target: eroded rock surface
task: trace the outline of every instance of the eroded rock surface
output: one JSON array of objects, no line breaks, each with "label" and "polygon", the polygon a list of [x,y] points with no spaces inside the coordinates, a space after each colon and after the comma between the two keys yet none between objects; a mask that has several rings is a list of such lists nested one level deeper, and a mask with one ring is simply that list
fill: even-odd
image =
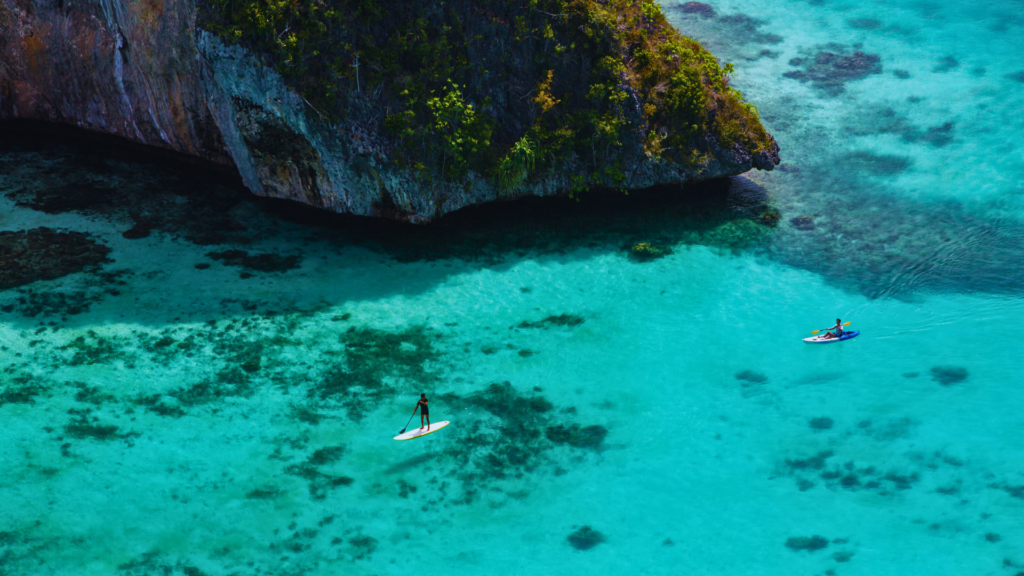
[{"label": "eroded rock surface", "polygon": [[[513,187],[501,186],[493,170],[471,168],[457,174],[396,160],[412,144],[385,129],[394,103],[359,86],[360,75],[338,79],[338,92],[346,92],[348,107],[343,114],[325,114],[294,84],[281,76],[273,54],[256,54],[243,41],[236,45],[196,25],[197,12],[205,14],[195,0],[154,0],[143,3],[114,0],[50,3],[39,0],[0,0],[0,120],[19,118],[65,123],[202,158],[237,169],[247,187],[257,195],[293,200],[330,211],[422,222],[469,205],[524,195],[548,195],[594,187],[635,188],[708,179],[758,169],[769,170],[779,163],[778,145],[727,85],[726,77],[699,79],[714,92],[706,103],[707,134],[687,137],[695,148],[689,156],[656,141],[674,138],[670,94],[677,84],[637,87],[630,68],[615,69],[621,80],[609,103],[620,97],[616,133],[604,142],[594,135],[593,158],[563,154],[557,166],[512,176]],[[521,143],[538,116],[568,105],[563,88],[580,83],[556,66],[556,76],[528,62],[542,49],[552,55],[563,31],[556,31],[550,40],[537,40],[536,46],[515,46],[516,59],[499,78],[466,90],[466,99],[475,101],[478,114],[497,127],[490,144],[512,155],[517,137]],[[653,5],[638,22],[644,34],[667,34],[666,39],[678,37]],[[502,17],[484,18],[473,1],[457,2],[451,9],[505,30]],[[675,42],[671,53],[705,58],[703,47]],[[538,87],[551,89],[548,101],[539,100]]]}]

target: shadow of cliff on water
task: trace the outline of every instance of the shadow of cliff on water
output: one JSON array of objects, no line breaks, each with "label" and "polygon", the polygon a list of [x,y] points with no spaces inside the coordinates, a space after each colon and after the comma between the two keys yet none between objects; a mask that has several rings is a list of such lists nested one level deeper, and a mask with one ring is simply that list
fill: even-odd
[{"label": "shadow of cliff on water", "polygon": [[578,197],[529,197],[474,206],[451,213],[426,226],[328,213],[289,201],[264,200],[267,211],[286,221],[320,228],[322,233],[340,241],[369,246],[400,262],[431,261],[455,259],[495,266],[507,262],[508,258],[571,258],[570,253],[583,249],[628,253],[634,244],[647,243],[666,248],[679,244],[700,244],[728,250],[752,248],[763,242],[771,230],[771,210],[766,190],[742,176],[684,186],[668,186],[629,192],[611,190],[589,191]]},{"label": "shadow of cliff on water", "polygon": [[[88,244],[90,254],[109,246],[106,262],[76,262],[63,248],[52,256],[58,276],[33,277],[27,263],[17,278],[0,279],[0,320],[31,325],[57,321],[63,325],[89,324],[113,317],[143,324],[159,324],[311,309],[402,294],[413,295],[428,291],[452,276],[484,267],[502,269],[524,260],[569,262],[611,252],[640,266],[688,245],[704,245],[730,252],[765,246],[777,221],[764,189],[742,176],[684,187],[670,186],[627,193],[611,190],[586,192],[578,197],[525,198],[462,209],[427,225],[327,213],[292,201],[260,198],[249,193],[231,170],[165,151],[156,151],[78,130],[33,123],[13,123],[0,130],[0,202],[10,206],[0,224],[10,243],[39,226],[83,235],[68,239]],[[396,273],[380,274],[382,267],[396,267]]]}]

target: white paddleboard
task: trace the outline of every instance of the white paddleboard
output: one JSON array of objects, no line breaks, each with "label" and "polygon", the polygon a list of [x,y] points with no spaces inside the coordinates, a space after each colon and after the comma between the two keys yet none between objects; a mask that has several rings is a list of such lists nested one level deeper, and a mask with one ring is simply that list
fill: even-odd
[{"label": "white paddleboard", "polygon": [[425,427],[414,429],[394,437],[394,440],[403,441],[418,438],[435,432],[445,427],[450,424],[450,421],[442,421],[440,422],[432,423],[429,430]]}]

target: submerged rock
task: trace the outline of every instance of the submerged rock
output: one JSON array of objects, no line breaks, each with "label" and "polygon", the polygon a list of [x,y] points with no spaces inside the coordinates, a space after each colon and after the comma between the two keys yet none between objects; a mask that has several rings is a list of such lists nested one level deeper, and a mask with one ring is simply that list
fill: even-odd
[{"label": "submerged rock", "polygon": [[[698,43],[673,30],[655,3],[618,0],[578,0],[565,5],[541,0],[526,11],[517,4],[490,4],[475,0],[442,3],[401,0],[396,4],[338,2],[328,12],[310,0],[268,7],[255,0],[168,0],[159,5],[113,0],[111,4],[49,3],[38,0],[0,0],[0,119],[32,119],[64,123],[195,156],[237,170],[246,186],[257,195],[293,200],[331,211],[422,222],[469,205],[520,196],[577,193],[594,188],[638,188],[703,180],[778,165],[778,145],[761,125],[756,110],[729,86],[730,65],[722,66]],[[39,210],[80,209],[108,201],[108,191],[85,182],[41,199]],[[711,17],[711,6],[691,2],[683,9]],[[751,19],[733,16],[735,26],[756,27]],[[142,237],[142,227],[127,236]]]}]

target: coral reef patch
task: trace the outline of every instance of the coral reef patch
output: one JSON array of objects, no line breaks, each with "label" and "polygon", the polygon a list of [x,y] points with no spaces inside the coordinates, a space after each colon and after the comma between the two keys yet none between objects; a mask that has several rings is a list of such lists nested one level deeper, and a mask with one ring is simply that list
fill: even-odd
[{"label": "coral reef patch", "polygon": [[959,383],[967,379],[968,375],[968,371],[964,367],[948,366],[935,366],[930,369],[932,379],[944,386],[948,386],[954,384]]},{"label": "coral reef patch", "polygon": [[[459,438],[449,443],[442,457],[457,464],[463,495],[456,503],[468,504],[477,497],[481,486],[492,485],[503,480],[521,478],[526,474],[543,469],[557,468],[552,451],[562,448],[582,452],[595,452],[601,449],[608,432],[604,426],[596,425],[585,426],[565,419],[558,414],[574,414],[564,410],[556,411],[553,404],[535,392],[529,396],[521,394],[508,382],[491,383],[480,391],[461,397],[454,394],[444,394],[440,399],[467,421]],[[483,408],[483,414],[472,410],[474,408]]]},{"label": "coral reef patch", "polygon": [[589,526],[582,526],[570,534],[567,538],[568,541],[573,548],[584,551],[589,550],[600,544],[605,542],[606,538],[603,534]]},{"label": "coral reef patch", "polygon": [[110,249],[94,240],[90,235],[78,232],[60,232],[44,227],[14,232],[0,230],[0,291],[40,281],[51,280],[96,267],[111,261],[108,257]]},{"label": "coral reef patch", "polygon": [[735,378],[740,381],[744,387],[752,385],[757,385],[766,383],[768,381],[768,377],[761,373],[750,370],[744,370],[735,374]]},{"label": "coral reef patch", "polygon": [[268,253],[252,255],[242,250],[228,250],[220,252],[211,252],[207,254],[209,258],[220,261],[224,264],[230,266],[239,266],[249,270],[264,272],[283,272],[298,268],[300,264],[300,257],[295,255],[283,256]]},{"label": "coral reef patch", "polygon": [[522,329],[545,329],[555,327],[564,327],[573,328],[580,325],[585,322],[585,318],[581,316],[572,314],[562,314],[558,315],[551,315],[539,321],[524,321],[514,327]]},{"label": "coral reef patch", "polygon": [[805,83],[810,83],[812,87],[828,96],[838,96],[844,92],[846,83],[862,79],[874,74],[882,73],[881,57],[876,54],[865,53],[856,48],[851,53],[845,45],[833,43],[818,47],[818,52],[810,55],[791,59],[789,65],[802,68],[802,70],[791,70],[782,75]]},{"label": "coral reef patch", "polygon": [[814,552],[825,548],[830,544],[827,538],[817,535],[808,537],[791,537],[786,540],[785,545],[789,549],[797,552],[802,551]]},{"label": "coral reef patch", "polygon": [[878,134],[891,134],[898,135],[904,142],[913,143],[921,142],[937,147],[946,146],[954,140],[955,123],[950,121],[923,129],[910,121],[907,115],[897,112],[894,108],[887,106],[876,106],[857,110],[846,123],[846,131],[854,135],[863,136]]},{"label": "coral reef patch", "polygon": [[945,73],[957,68],[961,65],[959,62],[953,55],[947,55],[940,59],[936,65],[930,70],[934,73]]},{"label": "coral reef patch", "polygon": [[694,1],[689,1],[682,4],[672,6],[668,9],[687,14],[693,14],[709,18],[714,18],[716,15],[716,11],[710,4]]},{"label": "coral reef patch", "polygon": [[858,19],[853,19],[847,20],[847,24],[856,29],[865,30],[872,30],[880,28],[883,24],[880,20],[873,18],[860,18]]},{"label": "coral reef patch", "polygon": [[833,419],[828,417],[818,417],[810,419],[809,423],[810,427],[815,430],[827,430],[832,428],[834,424]]}]

